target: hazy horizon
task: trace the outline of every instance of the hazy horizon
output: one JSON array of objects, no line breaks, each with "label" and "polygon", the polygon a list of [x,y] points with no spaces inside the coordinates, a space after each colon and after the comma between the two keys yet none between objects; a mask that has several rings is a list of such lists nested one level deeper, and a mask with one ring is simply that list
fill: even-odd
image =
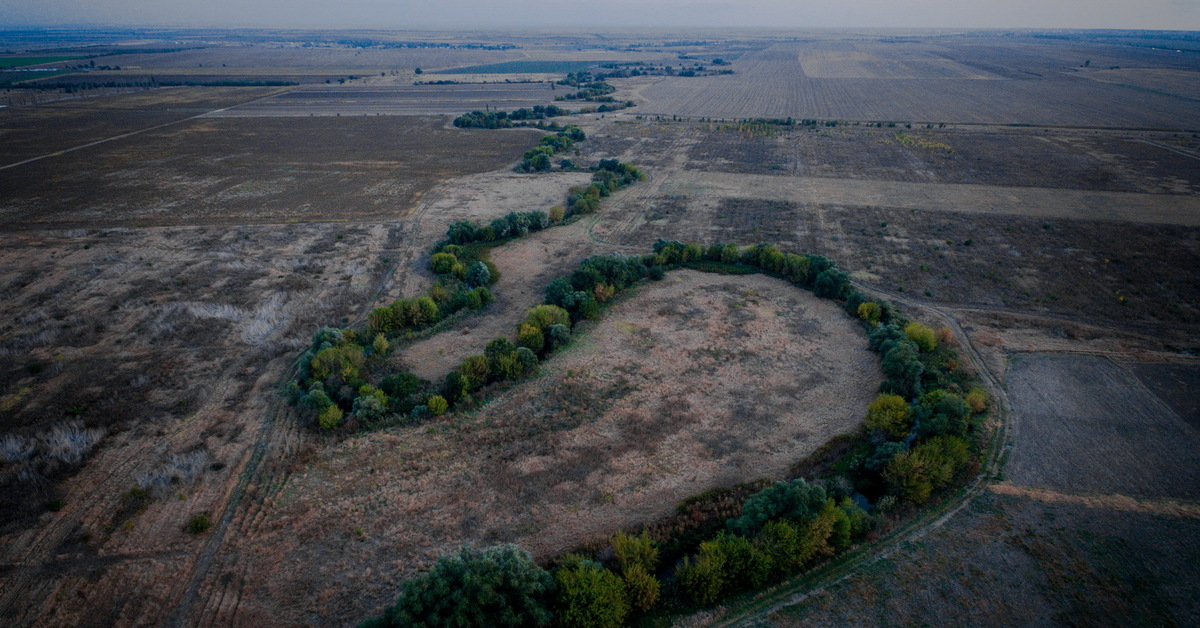
[{"label": "hazy horizon", "polygon": [[199,3],[181,0],[6,0],[0,7],[0,21],[10,27],[64,27],[71,26],[128,27],[404,29],[621,28],[957,28],[1200,30],[1200,0],[1150,0],[1138,3],[1116,0],[1014,0],[977,7],[952,0],[853,0],[834,5],[804,1],[767,0],[719,1],[651,0],[608,0],[604,2],[564,0],[551,4],[522,0],[499,2],[484,0],[454,0],[434,4],[390,0],[349,0],[335,4],[309,0],[264,0],[250,3],[222,0]]}]

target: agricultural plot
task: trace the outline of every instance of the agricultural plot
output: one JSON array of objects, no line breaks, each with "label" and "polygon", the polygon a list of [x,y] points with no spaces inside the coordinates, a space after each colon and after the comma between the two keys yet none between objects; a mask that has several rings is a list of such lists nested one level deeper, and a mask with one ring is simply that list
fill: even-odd
[{"label": "agricultural plot", "polygon": [[1192,592],[1200,576],[1200,554],[1194,541],[1200,536],[1200,518],[1042,501],[1022,496],[984,495],[976,499],[946,524],[909,543],[848,579],[769,615],[764,624],[781,628],[815,625],[864,626],[904,626],[923,623],[936,616],[938,623],[960,625],[1194,625],[1200,618],[1200,606]]},{"label": "agricultural plot", "polygon": [[1015,356],[1007,384],[1013,406],[1018,442],[1007,465],[1006,478],[1015,485],[1089,494],[1117,494],[1138,497],[1200,498],[1200,435],[1126,371],[1103,357],[1032,355]]},{"label": "agricultural plot", "polygon": [[[182,120],[197,115],[261,98],[280,92],[278,88],[186,88],[182,87],[109,95],[99,98],[73,98],[32,106],[0,108],[0,167],[81,145]],[[2,199],[15,191],[5,188]]]},{"label": "agricultural plot", "polygon": [[217,118],[194,120],[0,172],[0,229],[26,229],[199,224],[277,223],[318,220],[345,221],[372,218],[395,219],[406,215],[424,192],[441,181],[478,169],[492,170],[517,160],[535,136],[533,131],[481,133],[443,127],[440,119],[381,117],[328,118]]},{"label": "agricultural plot", "polygon": [[957,78],[812,78],[805,75],[799,59],[805,48],[791,44],[779,44],[765,50],[744,55],[737,64],[735,75],[711,77],[698,82],[671,76],[637,90],[633,98],[640,105],[639,114],[734,119],[759,117],[873,121],[1157,128],[1194,130],[1200,109],[1200,102],[1175,96],[1147,92],[1064,75],[1032,76],[1025,80],[981,80]]},{"label": "agricultural plot", "polygon": [[[966,128],[928,129],[841,127],[809,130],[710,124],[697,126],[696,141],[686,149],[688,169],[695,171],[826,178],[846,180],[874,180],[1108,191],[1153,194],[1195,194],[1200,192],[1200,171],[1194,167],[1200,156],[1182,135],[1174,134],[1145,134],[1131,135],[1011,130],[982,132]],[[653,132],[650,126],[621,129],[630,144]]]},{"label": "agricultural plot", "polygon": [[958,63],[938,55],[932,50],[899,44],[863,43],[846,43],[807,47],[800,52],[799,59],[804,75],[810,78],[845,79],[995,79],[1000,77]]},{"label": "agricultural plot", "polygon": [[214,113],[207,117],[271,117],[413,115],[456,115],[475,110],[510,110],[552,103],[555,93],[548,84],[516,84],[495,83],[487,84],[381,86],[326,86],[298,88],[275,97]]},{"label": "agricultural plot", "polygon": [[1118,69],[1098,70],[1081,73],[1083,76],[1091,80],[1128,86],[1155,92],[1160,92],[1193,99],[1200,99],[1200,71],[1190,70],[1136,68],[1138,69]]}]

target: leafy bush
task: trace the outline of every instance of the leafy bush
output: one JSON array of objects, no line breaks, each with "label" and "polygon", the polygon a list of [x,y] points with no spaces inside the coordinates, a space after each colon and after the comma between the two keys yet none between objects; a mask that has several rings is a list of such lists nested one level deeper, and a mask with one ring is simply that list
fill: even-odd
[{"label": "leafy bush", "polygon": [[186,531],[191,534],[198,535],[207,532],[212,526],[212,522],[206,514],[200,513],[191,516],[188,520],[186,526]]},{"label": "leafy bush", "polygon": [[914,342],[921,351],[927,353],[933,351],[937,346],[937,341],[935,333],[932,329],[918,322],[914,321],[904,327],[904,332],[908,338]]},{"label": "leafy bush", "polygon": [[929,500],[932,491],[948,485],[956,474],[970,459],[969,444],[961,438],[954,436],[939,436],[920,444],[909,451],[895,456],[885,469],[884,476],[891,490],[901,497],[914,503],[922,504]]},{"label": "leafy bush", "polygon": [[482,550],[465,547],[455,554],[441,558],[431,571],[406,582],[397,602],[383,617],[368,623],[373,626],[405,628],[415,626],[458,628],[501,626],[549,626],[553,617],[548,604],[555,589],[554,578],[535,564],[528,553],[513,545],[504,545]]},{"label": "leafy bush", "polygon": [[446,399],[439,395],[432,395],[427,401],[426,406],[429,412],[434,416],[439,416],[447,411],[448,407],[448,403]]},{"label": "leafy bush", "polygon": [[882,311],[878,303],[872,302],[865,302],[857,305],[857,316],[862,320],[866,322],[871,326],[875,326],[879,324],[882,316]]},{"label": "leafy bush", "polygon": [[979,414],[983,412],[987,409],[989,401],[989,396],[986,390],[979,388],[973,388],[966,397],[965,401],[973,414]]},{"label": "leafy bush", "polygon": [[907,436],[910,428],[910,409],[904,398],[894,394],[882,393],[869,405],[865,419],[866,426],[871,429],[880,430],[895,438],[903,438]]},{"label": "leafy bush", "polygon": [[340,425],[344,415],[343,411],[337,405],[331,404],[324,408],[318,415],[318,424],[322,429],[331,430],[336,428]]},{"label": "leafy bush", "polygon": [[567,559],[562,567],[555,572],[554,578],[558,588],[557,603],[557,622],[560,626],[585,628],[598,627],[617,627],[622,625],[630,610],[623,579],[597,563],[572,556]]},{"label": "leafy bush", "polygon": [[743,506],[741,517],[727,521],[727,528],[736,534],[749,535],[762,528],[768,521],[779,518],[802,519],[815,515],[826,501],[826,493],[823,487],[810,484],[801,477],[790,482],[780,481],[760,491],[746,500]]}]

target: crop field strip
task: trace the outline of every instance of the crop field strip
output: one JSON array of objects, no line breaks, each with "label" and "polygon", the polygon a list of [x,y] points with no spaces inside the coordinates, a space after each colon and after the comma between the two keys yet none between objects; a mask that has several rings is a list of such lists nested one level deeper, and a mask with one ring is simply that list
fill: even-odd
[{"label": "crop field strip", "polygon": [[701,195],[734,198],[744,195],[747,188],[754,188],[756,196],[763,199],[804,203],[826,203],[850,206],[902,208],[923,211],[945,211],[1085,220],[1107,220],[1191,226],[1200,226],[1200,196],[1137,194],[1133,193],[973,185],[769,176],[728,173],[679,171],[654,182],[663,194]]},{"label": "crop field strip", "polygon": [[1186,129],[1200,128],[1200,102],[1171,95],[1153,93],[1064,75],[1016,80],[936,79],[919,78],[903,79],[825,79],[805,77],[799,58],[804,49],[794,44],[780,44],[759,52],[745,54],[738,62],[735,75],[710,77],[701,80],[669,77],[638,91],[644,101],[636,113],[650,115],[730,118],[785,117],[837,120],[931,122]]},{"label": "crop field strip", "polygon": [[509,110],[551,103],[555,94],[546,84],[495,84],[428,85],[389,87],[308,87],[291,90],[276,97],[212,113],[206,117],[291,117],[345,115],[448,115],[476,109]]}]

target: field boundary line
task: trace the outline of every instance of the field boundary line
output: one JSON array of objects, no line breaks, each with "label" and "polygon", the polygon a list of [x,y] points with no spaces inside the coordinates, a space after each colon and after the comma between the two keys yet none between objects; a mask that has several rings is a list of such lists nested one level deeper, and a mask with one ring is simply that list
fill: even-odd
[{"label": "field boundary line", "polygon": [[1041,488],[1020,486],[1006,482],[1000,482],[987,487],[991,492],[1001,495],[1026,498],[1044,502],[1070,504],[1092,508],[1200,519],[1200,502],[1196,501],[1164,498],[1147,498],[1116,494],[1101,494],[1071,493]]}]

